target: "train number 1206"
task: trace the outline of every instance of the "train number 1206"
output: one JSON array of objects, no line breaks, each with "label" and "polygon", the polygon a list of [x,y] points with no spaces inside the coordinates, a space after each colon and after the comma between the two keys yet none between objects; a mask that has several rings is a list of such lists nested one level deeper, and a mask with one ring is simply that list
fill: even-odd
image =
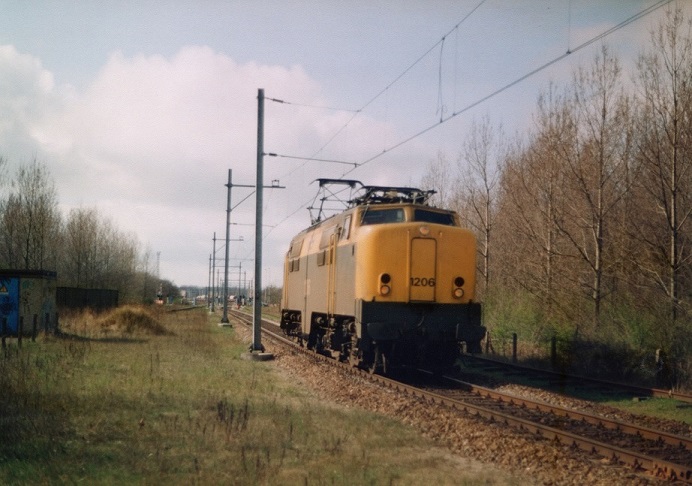
[{"label": "train number 1206", "polygon": [[411,286],[420,287],[418,286],[430,287],[434,287],[435,285],[435,277],[429,278],[411,277],[410,282]]}]

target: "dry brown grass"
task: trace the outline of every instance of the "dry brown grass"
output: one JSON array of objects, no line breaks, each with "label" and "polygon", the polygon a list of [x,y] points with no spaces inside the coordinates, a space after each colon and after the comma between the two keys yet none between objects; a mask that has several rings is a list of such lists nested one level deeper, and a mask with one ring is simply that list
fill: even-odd
[{"label": "dry brown grass", "polygon": [[162,312],[156,308],[128,305],[101,313],[88,310],[77,313],[67,313],[61,314],[60,323],[60,332],[91,338],[128,338],[141,336],[164,335],[171,334],[162,323]]},{"label": "dry brown grass", "polygon": [[[100,315],[62,316],[64,336],[43,335],[19,349],[15,345],[0,354],[0,484],[154,484],[313,485],[340,484],[507,484],[484,471],[471,475],[479,481],[466,480],[468,468],[431,441],[395,421],[363,410],[331,404],[298,383],[279,366],[280,354],[273,363],[240,359],[248,344],[237,335],[244,328],[237,322],[232,328],[218,327],[220,315],[209,315],[205,309],[169,313],[170,308],[153,307],[148,309],[126,308]],[[170,331],[165,335],[150,335],[157,322]]]}]

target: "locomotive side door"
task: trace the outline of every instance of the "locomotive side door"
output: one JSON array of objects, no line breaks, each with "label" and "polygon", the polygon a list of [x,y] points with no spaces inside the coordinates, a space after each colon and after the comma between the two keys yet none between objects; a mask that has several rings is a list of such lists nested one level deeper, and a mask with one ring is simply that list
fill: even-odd
[{"label": "locomotive side door", "polygon": [[327,311],[328,315],[333,315],[336,311],[336,244],[339,231],[337,230],[332,233],[329,237],[329,244],[327,250],[327,255],[325,256],[327,267],[328,276],[327,289]]},{"label": "locomotive side door", "polygon": [[409,301],[426,302],[435,301],[436,269],[436,240],[428,238],[411,238],[410,264],[409,297]]}]

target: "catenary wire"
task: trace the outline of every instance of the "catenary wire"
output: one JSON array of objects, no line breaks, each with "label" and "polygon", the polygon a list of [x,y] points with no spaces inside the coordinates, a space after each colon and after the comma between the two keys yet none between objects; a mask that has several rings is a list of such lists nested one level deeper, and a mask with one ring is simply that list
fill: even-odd
[{"label": "catenary wire", "polygon": [[547,68],[561,61],[572,54],[600,40],[616,31],[649,14],[662,6],[674,1],[672,0],[659,0],[657,3],[635,14],[613,27],[595,36],[581,44],[559,56],[549,61],[485,96],[469,104],[445,118],[441,117],[440,121],[430,125],[361,162],[357,166],[342,174],[340,177],[344,177],[357,169],[368,163],[424,134],[459,115],[464,113],[522,82]]},{"label": "catenary wire", "polygon": [[[345,172],[337,178],[343,178],[357,169],[425,134],[440,125],[470,110],[566,58],[628,25],[648,15],[663,6],[672,2],[674,0],[659,0],[659,1],[631,16],[607,30],[593,37],[572,49],[568,48],[565,53],[549,61],[503,86],[483,97],[465,106],[446,117],[441,117],[440,121],[430,125],[363,161],[359,163],[349,163],[355,166],[351,169]],[[486,1],[482,0],[479,4],[436,43],[383,89],[358,110],[352,116],[315,154],[319,153],[350,124],[354,118],[383,94],[441,43],[449,34],[453,32],[478,8]],[[275,228],[280,226],[301,210],[306,209],[307,205],[311,203],[312,199],[303,203],[269,230],[264,236],[268,236]],[[301,167],[311,159],[305,157],[306,161]]]},{"label": "catenary wire", "polygon": [[[394,85],[441,44],[444,44],[445,38],[453,32],[457,31],[463,22],[464,22],[484,4],[487,0],[482,0],[458,22],[438,41],[422,54],[387,85],[363,105],[360,109],[354,110],[340,110],[352,112],[353,114],[318,150],[308,157],[294,157],[301,158],[306,161],[284,175],[288,176],[303,167],[308,161],[313,160],[320,153],[349,126],[354,119],[369,106],[386,93]],[[297,103],[291,103],[283,100],[279,100],[271,98],[264,98],[283,104],[292,104],[302,106]],[[356,164],[349,162],[351,164]]]}]

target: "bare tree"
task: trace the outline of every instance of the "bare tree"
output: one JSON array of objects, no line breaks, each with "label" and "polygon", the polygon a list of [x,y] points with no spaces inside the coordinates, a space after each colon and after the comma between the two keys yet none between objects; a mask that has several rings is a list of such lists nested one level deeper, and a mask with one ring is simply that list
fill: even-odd
[{"label": "bare tree", "polygon": [[[6,157],[0,155],[0,173],[4,174],[6,173],[4,168],[7,164],[7,160]],[[3,176],[4,177],[0,177],[0,190],[6,185],[8,181],[7,177]],[[2,192],[0,192],[0,203],[2,200]]]},{"label": "bare tree", "polygon": [[[0,191],[0,267],[23,269],[43,269],[58,270],[59,285],[93,288],[108,288],[118,290],[125,300],[135,300],[140,294],[133,295],[139,270],[139,243],[134,235],[123,234],[108,220],[101,217],[96,209],[73,209],[64,222],[57,208],[57,194],[48,170],[44,164],[34,159],[31,163],[19,167],[16,177],[8,183],[4,177],[0,182],[0,189],[8,188],[7,195]],[[0,168],[8,164],[4,157],[0,157]]]},{"label": "bare tree", "polygon": [[692,41],[690,26],[680,9],[667,11],[666,19],[651,33],[652,51],[641,55],[638,62],[638,83],[641,110],[639,152],[642,166],[641,191],[648,201],[642,208],[648,216],[640,219],[639,235],[653,259],[640,261],[640,267],[668,298],[670,319],[674,322],[678,319],[681,305],[683,279],[691,260],[689,220],[692,209]]},{"label": "bare tree", "polygon": [[96,209],[77,208],[70,211],[65,224],[64,236],[63,263],[61,282],[63,285],[88,288],[94,284],[95,263],[97,256],[98,234],[99,219]]},{"label": "bare tree", "polygon": [[54,243],[59,234],[60,216],[57,207],[57,195],[47,167],[35,159],[31,164],[20,166],[16,180],[12,181],[10,193],[4,204],[2,215],[3,228],[1,249],[6,265],[16,268],[29,269],[43,269],[55,265]]},{"label": "bare tree", "polygon": [[631,143],[630,132],[623,128],[629,125],[629,102],[622,93],[620,63],[604,45],[588,69],[581,68],[575,73],[572,88],[572,100],[576,131],[574,145],[563,150],[562,157],[568,172],[565,181],[568,194],[560,214],[556,215],[556,225],[575,250],[577,259],[585,267],[581,283],[587,291],[593,306],[592,321],[594,328],[599,328],[603,300],[608,291],[604,283],[604,273],[615,266],[613,249],[608,240],[612,237],[610,225],[615,217],[616,209],[629,189],[625,175],[629,164]]},{"label": "bare tree", "polygon": [[139,267],[139,274],[142,279],[142,291],[141,298],[144,303],[151,299],[153,301],[154,293],[158,284],[155,280],[155,276],[150,275],[150,262],[153,252],[151,248],[147,247],[143,254],[140,256]]},{"label": "bare tree", "polygon": [[482,292],[487,293],[490,281],[492,235],[498,196],[499,182],[506,152],[503,130],[501,126],[495,128],[486,116],[479,122],[474,122],[457,164],[459,177],[458,190],[456,196],[462,215],[478,236],[479,270],[483,282]]},{"label": "bare tree", "polygon": [[129,299],[134,298],[133,291],[137,271],[138,255],[138,243],[135,237],[122,234],[109,220],[101,217],[96,208],[78,208],[70,211],[64,229],[61,275],[60,280],[63,285],[90,288],[104,288],[115,289]]},{"label": "bare tree", "polygon": [[571,108],[564,95],[560,95],[553,84],[539,96],[534,130],[525,147],[516,146],[504,167],[501,185],[501,211],[498,221],[504,240],[502,258],[502,270],[511,285],[520,287],[537,297],[545,315],[550,319],[556,306],[561,308],[563,313],[567,314],[559,296],[560,292],[570,292],[564,277],[566,265],[562,261],[568,254],[555,222],[564,202],[565,172],[563,168],[562,155],[575,137],[575,129]]},{"label": "bare tree", "polygon": [[436,159],[429,161],[426,167],[426,171],[422,177],[420,185],[422,189],[433,189],[438,192],[431,198],[431,204],[441,207],[450,207],[453,203],[452,196],[454,192],[454,186],[452,165],[449,162],[445,153],[441,151],[439,151]]},{"label": "bare tree", "polygon": [[4,243],[6,240],[6,230],[4,225],[6,206],[6,196],[4,192],[4,186],[6,186],[8,182],[8,178],[3,174],[7,174],[5,168],[7,164],[7,160],[4,156],[0,156],[0,173],[4,175],[0,179],[0,219],[3,223],[0,227],[0,268],[4,268],[10,264],[6,260],[7,258],[6,251],[3,251],[4,247]]}]

